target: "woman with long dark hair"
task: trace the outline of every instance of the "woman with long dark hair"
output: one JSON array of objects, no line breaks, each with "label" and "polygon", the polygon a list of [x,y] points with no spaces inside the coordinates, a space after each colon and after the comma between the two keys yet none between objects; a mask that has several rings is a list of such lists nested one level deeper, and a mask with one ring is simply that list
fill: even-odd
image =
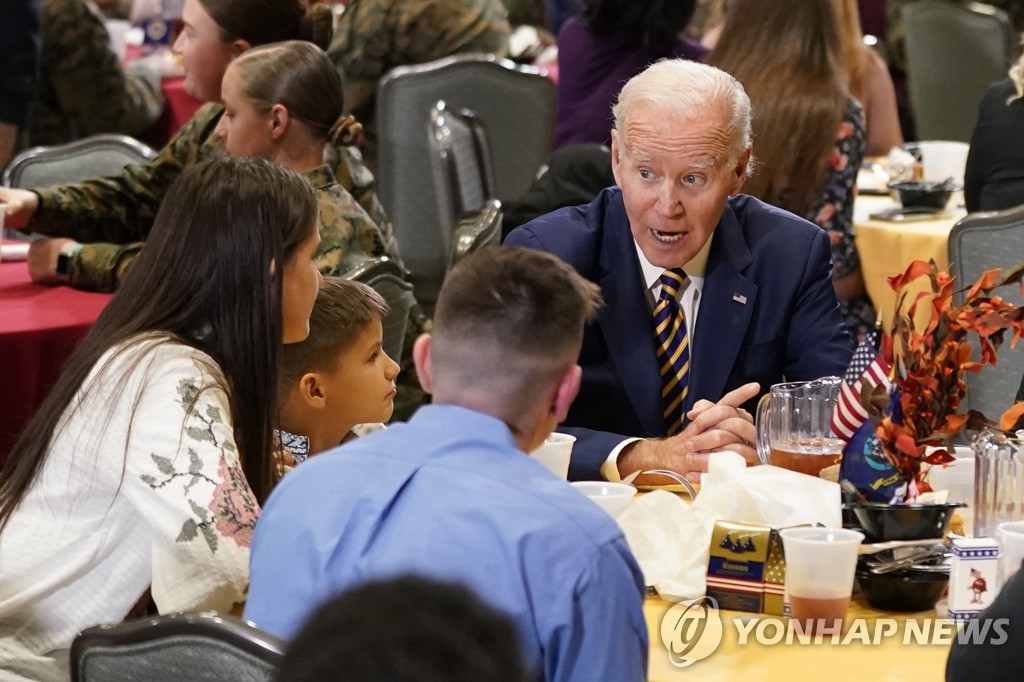
[{"label": "woman with long dark hair", "polygon": [[754,172],[743,185],[743,192],[808,219],[830,233],[834,265],[833,283],[854,342],[873,328],[875,313],[865,293],[852,225],[853,188],[864,151],[865,139],[861,107],[849,92],[836,19],[831,0],[789,0],[785,2],[764,2],[760,0],[730,0],[729,11],[719,40],[706,61],[739,79],[750,98],[753,112]]},{"label": "woman with long dark hair", "polygon": [[610,132],[613,125],[611,109],[623,84],[650,64],[663,58],[701,59],[707,50],[698,42],[679,36],[694,13],[696,0],[584,0],[579,17],[566,20],[558,35],[558,54],[559,74],[557,94],[556,147],[579,143],[610,143]]},{"label": "woman with long dark hair", "polygon": [[59,678],[60,662],[76,633],[88,626],[122,620],[148,589],[160,613],[208,608],[226,610],[243,600],[247,584],[249,543],[259,508],[272,486],[272,426],[280,344],[304,340],[320,277],[313,261],[319,244],[316,199],[306,179],[267,161],[220,158],[189,167],[169,189],[146,247],[122,288],[72,355],[56,385],[14,447],[0,475],[0,663],[29,679]]}]

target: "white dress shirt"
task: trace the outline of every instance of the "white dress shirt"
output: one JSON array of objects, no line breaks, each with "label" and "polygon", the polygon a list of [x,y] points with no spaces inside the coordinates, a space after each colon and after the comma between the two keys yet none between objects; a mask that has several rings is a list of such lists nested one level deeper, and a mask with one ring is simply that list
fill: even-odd
[{"label": "white dress shirt", "polygon": [[[682,266],[687,276],[678,296],[678,302],[683,310],[689,343],[691,366],[695,361],[693,354],[693,339],[696,333],[696,325],[708,256],[714,236],[714,232],[700,251],[689,261]],[[648,293],[648,303],[651,314],[661,294],[660,277],[666,269],[651,264],[634,240],[645,288]],[[627,445],[641,439],[634,437],[623,440],[612,450],[601,468],[602,475],[609,481],[621,481],[617,465],[619,455]]]}]

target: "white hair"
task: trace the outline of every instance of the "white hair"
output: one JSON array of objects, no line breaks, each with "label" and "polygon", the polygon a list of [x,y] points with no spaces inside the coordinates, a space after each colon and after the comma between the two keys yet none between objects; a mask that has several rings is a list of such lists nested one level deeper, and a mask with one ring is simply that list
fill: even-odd
[{"label": "white hair", "polygon": [[[620,136],[634,104],[645,101],[660,110],[676,112],[697,116],[705,114],[720,103],[727,105],[731,114],[729,122],[732,141],[731,162],[737,161],[752,144],[751,103],[740,82],[727,73],[715,67],[684,59],[663,59],[651,65],[624,85],[612,110],[615,135],[623,142]],[[752,162],[748,167],[748,175],[752,169]]]},{"label": "white hair", "polygon": [[[1008,98],[1007,104],[1011,104],[1014,100],[1024,98],[1024,54],[1022,54],[1009,70],[1009,77],[1015,89],[1015,94]],[[1021,44],[1024,45],[1024,36],[1023,34]]]}]

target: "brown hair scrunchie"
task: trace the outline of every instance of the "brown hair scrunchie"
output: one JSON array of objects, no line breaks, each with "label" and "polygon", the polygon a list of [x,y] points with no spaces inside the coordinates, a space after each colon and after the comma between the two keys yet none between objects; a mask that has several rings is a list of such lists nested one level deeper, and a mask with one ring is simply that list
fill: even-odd
[{"label": "brown hair scrunchie", "polygon": [[362,136],[363,130],[363,125],[357,121],[353,115],[349,114],[340,116],[328,131],[328,141],[334,146],[350,146],[355,144],[358,139]]}]

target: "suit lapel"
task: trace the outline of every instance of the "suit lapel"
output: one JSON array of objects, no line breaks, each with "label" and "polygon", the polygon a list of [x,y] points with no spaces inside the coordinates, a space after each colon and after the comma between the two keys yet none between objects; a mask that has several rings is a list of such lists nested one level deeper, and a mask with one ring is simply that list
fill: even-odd
[{"label": "suit lapel", "polygon": [[690,393],[687,402],[687,408],[701,398],[717,401],[722,395],[742,344],[755,307],[758,287],[741,273],[753,260],[732,207],[728,204],[716,230],[709,257],[696,325]]},{"label": "suit lapel", "polygon": [[661,401],[661,378],[658,370],[652,324],[643,286],[643,277],[621,198],[609,204],[603,231],[599,283],[605,303],[599,315],[598,322],[623,386],[646,433],[652,436],[663,436],[665,432]]}]

